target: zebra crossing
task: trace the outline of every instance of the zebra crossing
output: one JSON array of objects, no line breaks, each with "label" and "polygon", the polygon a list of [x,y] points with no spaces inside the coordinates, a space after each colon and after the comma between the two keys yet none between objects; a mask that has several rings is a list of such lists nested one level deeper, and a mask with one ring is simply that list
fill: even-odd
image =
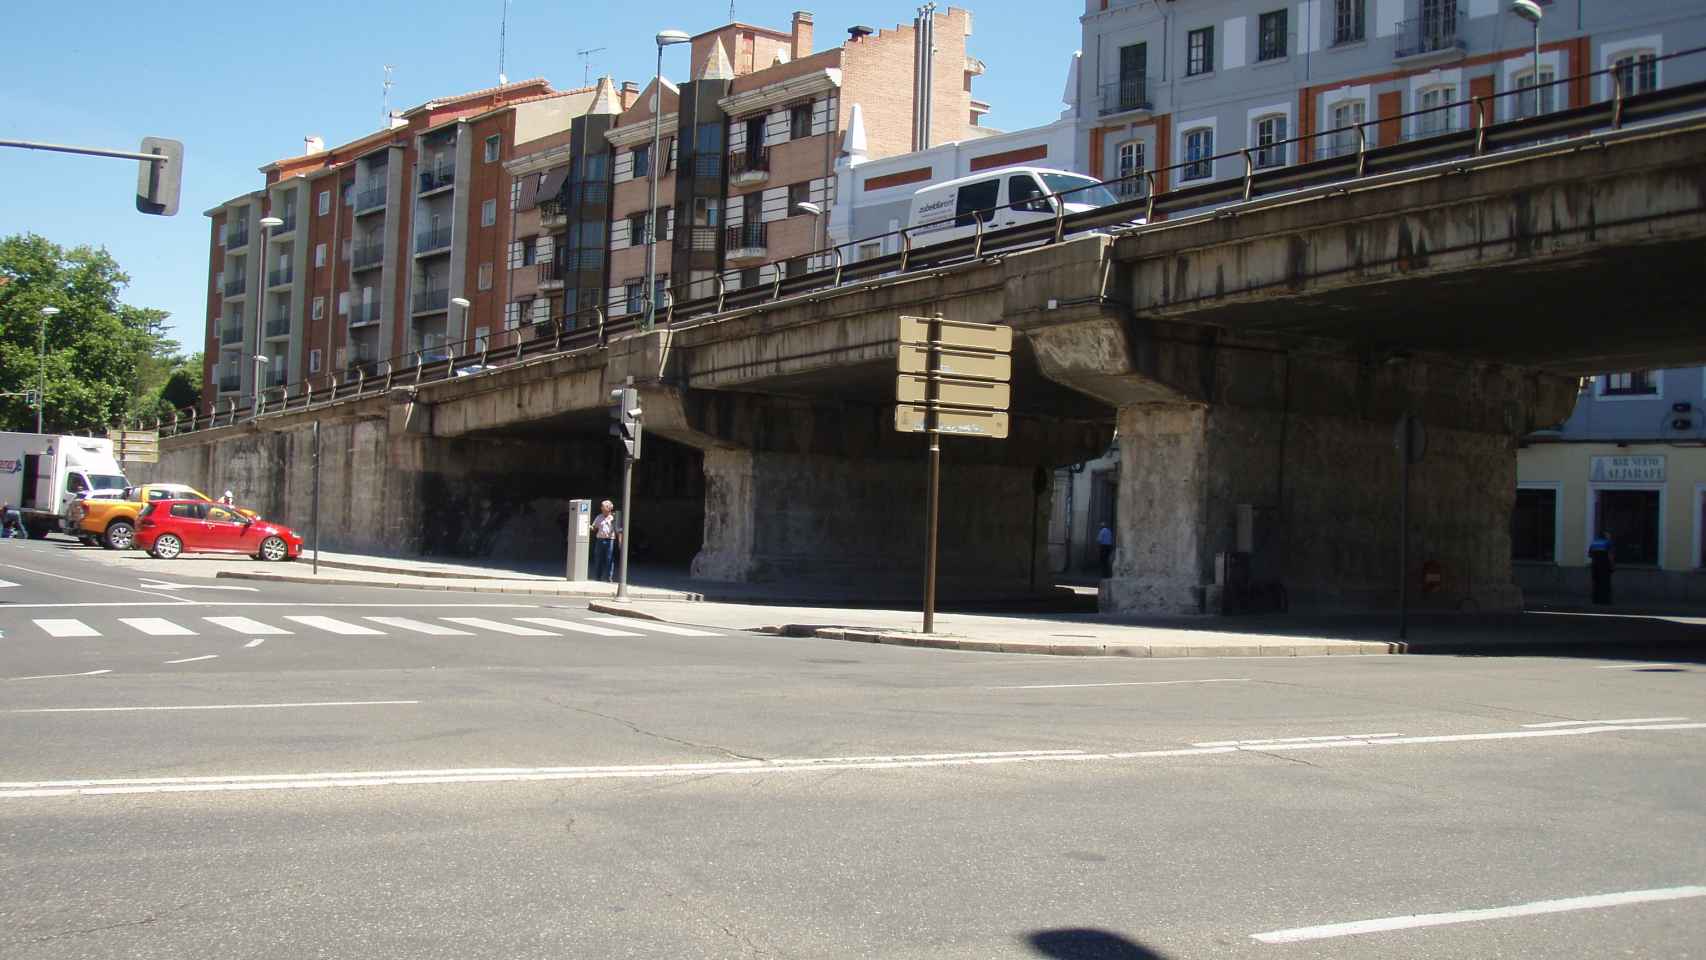
[{"label": "zebra crossing", "polygon": [[111,635],[138,634],[149,637],[187,637],[234,634],[251,637],[327,634],[343,637],[381,637],[397,634],[417,634],[440,637],[469,637],[494,634],[533,638],[585,635],[609,638],[638,638],[649,634],[707,638],[723,636],[720,632],[624,617],[593,617],[583,620],[530,616],[505,619],[461,616],[422,618],[391,616],[353,616],[342,618],[320,615],[284,615],[280,625],[245,616],[214,616],[172,619],[161,617],[120,617],[114,627],[104,629],[75,618],[43,618],[30,621],[38,630],[53,638],[98,638]]}]

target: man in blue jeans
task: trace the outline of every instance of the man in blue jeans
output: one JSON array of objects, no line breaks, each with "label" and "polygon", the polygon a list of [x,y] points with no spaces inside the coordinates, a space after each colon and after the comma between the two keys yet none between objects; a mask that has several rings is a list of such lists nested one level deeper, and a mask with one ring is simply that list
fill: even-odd
[{"label": "man in blue jeans", "polygon": [[592,573],[593,579],[614,582],[616,550],[619,543],[620,533],[613,512],[613,502],[604,499],[600,506],[600,513],[591,523],[594,546]]}]

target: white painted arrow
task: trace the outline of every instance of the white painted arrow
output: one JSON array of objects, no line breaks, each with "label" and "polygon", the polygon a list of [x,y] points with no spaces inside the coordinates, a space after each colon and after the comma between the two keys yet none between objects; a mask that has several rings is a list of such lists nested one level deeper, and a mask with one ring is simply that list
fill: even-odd
[{"label": "white painted arrow", "polygon": [[212,590],[257,592],[258,588],[243,586],[209,585],[196,585],[180,584],[149,580],[143,580],[138,582],[143,588],[165,590]]}]

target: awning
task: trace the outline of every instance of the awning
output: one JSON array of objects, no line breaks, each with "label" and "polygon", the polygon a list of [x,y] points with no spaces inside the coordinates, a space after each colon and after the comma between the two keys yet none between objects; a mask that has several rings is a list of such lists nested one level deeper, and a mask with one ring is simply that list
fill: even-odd
[{"label": "awning", "polygon": [[537,198],[538,202],[553,200],[557,197],[569,175],[569,168],[563,167],[546,172],[537,189]]},{"label": "awning", "polygon": [[538,174],[529,174],[521,180],[519,193],[516,206],[516,210],[525,210],[532,209],[537,206],[538,198],[537,190],[540,178]]}]

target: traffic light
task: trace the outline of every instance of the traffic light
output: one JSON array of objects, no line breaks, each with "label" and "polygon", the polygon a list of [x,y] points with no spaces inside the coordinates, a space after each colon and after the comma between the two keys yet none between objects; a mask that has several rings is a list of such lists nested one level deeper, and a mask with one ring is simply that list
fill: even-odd
[{"label": "traffic light", "polygon": [[641,455],[642,417],[637,390],[631,387],[622,387],[611,390],[609,411],[612,421],[610,432],[623,441],[629,459],[638,460]]},{"label": "traffic light", "polygon": [[34,407],[38,405],[39,401],[39,396],[36,390],[25,390],[24,396],[26,405],[30,407]]},{"label": "traffic light", "polygon": [[181,141],[154,137],[143,137],[139,153],[163,156],[163,161],[139,160],[136,196],[136,210],[146,214],[174,216],[178,209],[181,186],[183,155],[183,145]]}]

